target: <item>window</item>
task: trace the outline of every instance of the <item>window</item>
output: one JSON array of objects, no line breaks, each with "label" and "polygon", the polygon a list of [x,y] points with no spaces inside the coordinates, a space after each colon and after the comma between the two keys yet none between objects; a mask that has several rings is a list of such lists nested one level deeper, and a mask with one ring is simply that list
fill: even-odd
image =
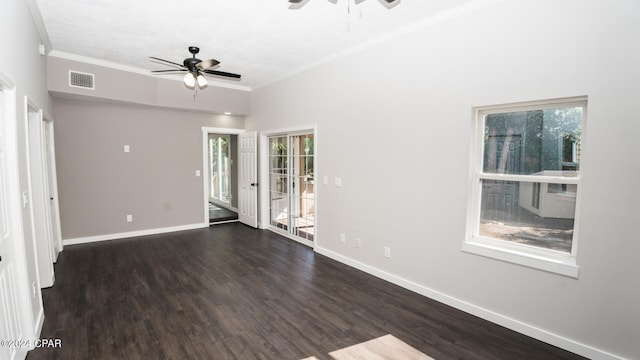
[{"label": "window", "polygon": [[586,97],[476,108],[474,123],[476,134],[472,161],[473,185],[467,234],[463,247],[466,251],[577,278],[578,270],[575,260],[576,250],[576,214],[580,185],[580,167],[583,129],[586,116]]}]

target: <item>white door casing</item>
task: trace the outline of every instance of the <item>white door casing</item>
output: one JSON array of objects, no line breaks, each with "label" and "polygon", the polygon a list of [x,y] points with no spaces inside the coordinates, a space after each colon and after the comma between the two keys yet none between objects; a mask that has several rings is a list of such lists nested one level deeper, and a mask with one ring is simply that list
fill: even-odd
[{"label": "white door casing", "polygon": [[[203,224],[209,226],[209,203],[211,195],[210,192],[210,171],[209,148],[208,138],[209,134],[219,134],[238,135],[245,133],[245,129],[224,128],[206,127],[202,127],[202,137],[203,159],[203,163],[202,172],[204,176],[202,176],[204,189],[203,205],[204,213],[204,220]],[[237,155],[239,156],[239,149],[233,150],[234,151],[238,151]],[[239,184],[239,178],[238,180],[238,186]]]},{"label": "white door casing", "polygon": [[257,207],[258,189],[257,164],[257,132],[249,132],[239,135],[238,144],[239,142],[239,184],[239,221],[254,228],[258,227],[258,214]]},{"label": "white door casing", "polygon": [[45,152],[43,148],[43,132],[44,128],[43,113],[37,106],[27,99],[27,109],[26,127],[28,134],[28,144],[27,148],[29,167],[28,175],[31,198],[31,216],[34,221],[32,223],[35,239],[38,274],[40,286],[44,288],[53,286],[55,280],[53,263],[55,258],[53,254],[55,253],[53,241],[52,221],[50,211],[50,194],[48,190],[48,183],[45,162]]},{"label": "white door casing", "polygon": [[[16,217],[20,210],[20,206],[16,194],[20,193],[17,175],[17,153],[11,138],[15,132],[15,119],[10,119],[8,108],[10,101],[0,81],[0,258],[0,340],[17,340],[23,338],[20,314],[20,304],[18,300],[20,289],[18,285],[16,273],[21,264],[17,260],[18,250],[22,240],[18,232],[19,228]],[[0,359],[15,359],[21,349],[8,346],[0,346]]]}]

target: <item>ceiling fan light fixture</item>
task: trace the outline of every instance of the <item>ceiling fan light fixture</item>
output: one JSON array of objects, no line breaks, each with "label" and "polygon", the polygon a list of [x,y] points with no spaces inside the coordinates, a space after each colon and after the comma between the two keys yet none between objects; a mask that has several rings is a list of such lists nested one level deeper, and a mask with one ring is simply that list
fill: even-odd
[{"label": "ceiling fan light fixture", "polygon": [[195,87],[196,81],[196,80],[193,74],[191,73],[187,73],[184,78],[184,83],[188,88],[192,88]]},{"label": "ceiling fan light fixture", "polygon": [[196,79],[199,87],[202,88],[206,86],[207,86],[207,81],[205,77],[201,74],[199,74]]}]

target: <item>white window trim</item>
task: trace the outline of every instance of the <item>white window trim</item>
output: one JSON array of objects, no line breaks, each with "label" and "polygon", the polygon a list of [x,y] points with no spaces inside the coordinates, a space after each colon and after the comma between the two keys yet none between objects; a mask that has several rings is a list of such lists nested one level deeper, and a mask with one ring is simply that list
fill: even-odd
[{"label": "white window trim", "polygon": [[[500,105],[484,106],[474,108],[472,121],[474,130],[471,151],[470,185],[472,189],[469,194],[467,224],[465,238],[461,251],[528,267],[578,279],[579,273],[576,257],[578,242],[578,235],[581,192],[582,166],[580,171],[576,177],[554,176],[541,176],[482,173],[484,122],[480,120],[487,115],[509,111],[523,111],[538,110],[553,107],[562,107],[579,106],[583,107],[582,130],[582,146],[584,150],[585,126],[587,115],[587,96]],[[569,184],[575,184],[579,187],[576,196],[576,209],[571,253],[567,253],[528,245],[479,236],[480,212],[480,202],[482,186],[482,180],[489,180],[539,182]]]}]

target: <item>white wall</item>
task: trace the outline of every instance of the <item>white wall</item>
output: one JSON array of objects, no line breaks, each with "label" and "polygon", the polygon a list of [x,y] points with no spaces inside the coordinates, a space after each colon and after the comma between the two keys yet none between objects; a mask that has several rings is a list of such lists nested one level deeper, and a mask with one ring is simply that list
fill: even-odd
[{"label": "white wall", "polygon": [[[318,185],[318,251],[406,284],[475,313],[589,357],[640,359],[640,281],[640,247],[635,230],[640,220],[640,192],[634,191],[640,178],[639,151],[635,137],[640,131],[635,105],[640,97],[640,21],[640,1],[527,0],[523,1],[500,1],[444,22],[437,22],[398,36],[252,92],[252,113],[246,120],[248,130],[272,130],[304,124],[318,124],[317,176],[342,177],[343,188]],[[574,279],[461,252],[465,232],[468,197],[472,106],[582,95],[588,95],[588,118],[584,143],[582,200],[579,225],[578,262],[581,277]],[[392,258],[383,258],[383,246],[391,246]],[[347,244],[338,242],[340,232],[347,234]],[[354,238],[362,238],[363,248],[355,248]]]},{"label": "white wall", "polygon": [[[40,56],[38,52],[41,41],[26,1],[22,0],[7,0],[2,2],[2,9],[0,13],[0,69],[16,86],[16,111],[19,170],[20,193],[29,191],[27,171],[26,118],[25,96],[47,113],[51,115],[51,102],[47,92],[46,83],[46,67],[45,58]],[[35,257],[35,248],[30,213],[31,209],[27,205],[20,215],[22,220],[24,244],[17,244],[24,247],[24,251],[26,255],[25,268],[20,270],[18,278],[28,284],[22,284],[25,291],[24,297],[21,304],[30,309],[22,314],[25,337],[35,336],[42,319],[43,313],[41,294],[39,290]],[[37,291],[32,294],[31,285],[36,282]]]}]

